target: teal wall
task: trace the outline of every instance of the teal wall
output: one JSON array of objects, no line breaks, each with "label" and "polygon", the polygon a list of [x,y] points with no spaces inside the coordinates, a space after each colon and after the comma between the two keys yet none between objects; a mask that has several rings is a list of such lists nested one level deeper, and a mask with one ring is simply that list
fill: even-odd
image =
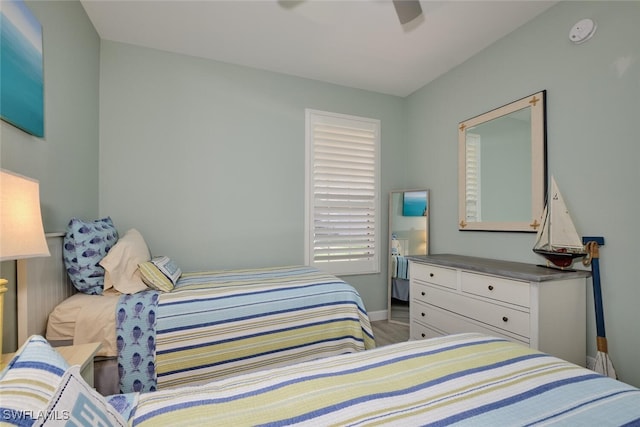
[{"label": "teal wall", "polygon": [[[506,222],[511,221],[530,221],[532,209],[531,194],[532,153],[531,122],[517,119],[502,118],[498,121],[494,120],[479,126],[481,130],[474,128],[473,133],[481,133],[481,152],[480,156],[481,172],[481,207],[482,221]],[[509,199],[508,208],[503,201],[506,194]]]},{"label": "teal wall", "polygon": [[[153,254],[170,256],[186,271],[208,269],[304,264],[305,148],[305,108],[357,115],[381,120],[381,209],[382,253],[386,255],[387,194],[393,188],[402,187],[405,175],[404,120],[404,99],[335,85],[103,40],[101,47],[100,117],[100,213],[111,216],[121,233],[134,226],[143,234]],[[368,310],[383,310],[386,306],[386,263],[379,274],[345,278],[361,292]]]},{"label": "teal wall", "polygon": [[[0,163],[1,167],[39,180],[43,223],[46,231],[63,231],[72,216],[95,217],[98,213],[98,102],[99,86],[100,40],[80,3],[76,1],[61,1],[51,2],[27,1],[26,3],[43,26],[45,123],[45,138],[33,137],[4,122],[0,121]],[[0,276],[9,280],[5,303],[3,351],[13,351],[16,347],[16,333],[15,262],[5,262],[1,264]]]},{"label": "teal wall", "polygon": [[[548,171],[556,177],[579,231],[584,235],[603,235],[607,245],[601,249],[601,268],[609,352],[622,379],[640,387],[640,336],[637,332],[640,294],[635,268],[636,213],[640,208],[634,184],[640,181],[637,163],[640,153],[635,127],[640,109],[640,2],[563,2],[412,95],[403,99],[262,71],[99,40],[79,2],[27,2],[44,26],[46,139],[34,139],[2,122],[2,167],[41,179],[44,224],[48,231],[61,230],[71,216],[90,218],[110,214],[121,231],[135,226],[145,235],[153,253],[173,256],[187,269],[303,262],[304,164],[304,107],[377,118],[382,121],[382,221],[386,222],[388,190],[427,187],[431,189],[430,252],[449,252],[529,262],[541,262],[532,252],[534,234],[471,232],[457,231],[457,122],[543,89],[548,91]],[[362,294],[369,311],[384,310],[386,303],[385,265],[380,275],[346,277]],[[581,46],[568,42],[569,28],[584,17],[593,18],[599,26],[594,38]],[[591,297],[588,302],[588,352],[595,356],[595,330]],[[6,323],[15,322],[15,293],[9,292]],[[2,263],[2,275],[14,283],[11,263]],[[7,325],[6,335],[16,336]]]},{"label": "teal wall", "polygon": [[[601,277],[609,352],[621,379],[640,387],[640,336],[638,332],[640,292],[637,269],[638,213],[640,209],[637,186],[640,181],[638,131],[640,102],[640,2],[571,2],[561,3],[407,98],[408,125],[407,130],[409,185],[425,185],[431,188],[431,252],[464,254],[536,263],[545,261],[532,252],[535,234],[524,233],[459,232],[457,225],[457,124],[461,121],[543,89],[547,89],[548,173],[555,176],[579,232],[583,235],[604,236],[607,244],[600,250]],[[575,45],[568,40],[569,29],[585,16],[594,19],[598,26],[595,36],[585,44]],[[596,337],[592,297],[587,304],[588,326],[588,353],[594,357]],[[588,290],[590,297],[592,289],[590,280]]]}]

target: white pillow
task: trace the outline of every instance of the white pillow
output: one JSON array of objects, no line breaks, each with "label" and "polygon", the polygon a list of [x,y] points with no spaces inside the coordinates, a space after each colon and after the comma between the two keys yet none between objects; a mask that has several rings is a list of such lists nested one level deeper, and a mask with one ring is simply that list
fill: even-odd
[{"label": "white pillow", "polygon": [[142,279],[138,270],[138,265],[150,260],[150,253],[145,241],[141,234],[136,229],[129,229],[109,251],[105,257],[99,263],[105,270],[104,291],[112,287],[125,294],[131,294],[148,289]]},{"label": "white pillow", "polygon": [[108,403],[105,398],[87,384],[81,377],[79,366],[73,366],[66,371],[55,393],[44,412],[38,416],[34,426],[68,426],[72,425],[83,426],[115,427],[120,426],[124,427],[128,424],[113,406]]}]

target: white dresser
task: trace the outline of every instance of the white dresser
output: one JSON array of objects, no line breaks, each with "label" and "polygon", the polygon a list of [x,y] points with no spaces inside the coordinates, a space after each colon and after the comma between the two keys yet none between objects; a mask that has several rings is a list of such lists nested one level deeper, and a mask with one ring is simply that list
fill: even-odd
[{"label": "white dresser", "polygon": [[410,257],[410,339],[419,339],[464,332],[480,332],[512,340],[583,366],[586,362],[586,280],[591,274],[587,271],[560,271],[530,264],[448,254]]}]

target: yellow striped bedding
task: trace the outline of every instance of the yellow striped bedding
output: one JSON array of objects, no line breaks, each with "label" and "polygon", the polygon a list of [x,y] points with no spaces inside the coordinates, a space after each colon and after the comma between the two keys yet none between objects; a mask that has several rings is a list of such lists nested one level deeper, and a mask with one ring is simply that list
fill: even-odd
[{"label": "yellow striped bedding", "polygon": [[172,292],[160,294],[156,316],[156,364],[157,384],[159,389],[209,381],[235,375],[240,373],[341,354],[361,351],[376,347],[369,319],[360,296],[354,288],[337,277],[306,266],[282,267],[190,273],[184,273]]},{"label": "yellow striped bedding", "polygon": [[390,425],[396,426],[431,425],[487,426],[566,425],[612,426],[640,424],[640,390],[559,359],[501,339],[477,334],[463,334],[419,341],[411,341],[368,351],[344,355],[231,377],[204,385],[140,394],[129,423],[134,426],[266,426],[289,425],[339,426]]}]

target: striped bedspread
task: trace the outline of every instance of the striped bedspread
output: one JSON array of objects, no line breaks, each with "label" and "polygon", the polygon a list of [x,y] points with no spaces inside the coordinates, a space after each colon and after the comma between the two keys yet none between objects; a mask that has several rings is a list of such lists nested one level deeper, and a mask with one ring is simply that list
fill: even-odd
[{"label": "striped bedspread", "polygon": [[392,258],[392,277],[394,278],[409,279],[409,267],[408,258],[398,255],[393,255]]},{"label": "striped bedspread", "polygon": [[201,383],[246,372],[334,355],[361,351],[375,347],[371,325],[360,296],[354,288],[336,277],[305,266],[284,267],[195,273],[183,275],[172,292],[160,294],[156,319],[156,374],[159,389],[187,384]]},{"label": "striped bedspread", "polygon": [[412,341],[358,353],[333,357],[313,363],[306,363],[229,378],[198,387],[187,387],[140,395],[130,423],[135,426],[187,426],[304,425],[327,426],[393,425],[410,426],[414,425],[509,426],[544,425],[593,426],[638,425],[640,421],[640,390],[561,360],[500,339],[476,334],[464,334],[419,341]]}]

